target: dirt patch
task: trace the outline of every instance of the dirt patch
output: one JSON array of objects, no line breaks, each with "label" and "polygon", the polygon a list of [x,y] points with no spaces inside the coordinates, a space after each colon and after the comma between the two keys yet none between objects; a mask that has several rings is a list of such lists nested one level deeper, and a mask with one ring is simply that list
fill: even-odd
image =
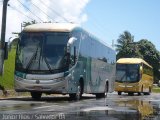
[{"label": "dirt patch", "polygon": [[28,92],[17,92],[13,90],[6,90],[5,92],[1,90],[0,91],[0,99],[7,98],[17,97],[24,96],[30,96],[30,93]]}]

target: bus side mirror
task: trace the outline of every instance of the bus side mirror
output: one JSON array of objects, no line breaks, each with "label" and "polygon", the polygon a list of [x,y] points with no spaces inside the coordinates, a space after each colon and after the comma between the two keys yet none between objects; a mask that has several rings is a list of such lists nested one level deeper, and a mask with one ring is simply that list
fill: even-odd
[{"label": "bus side mirror", "polygon": [[71,52],[70,51],[71,46],[72,46],[77,39],[78,38],[72,37],[68,40],[67,47],[67,53]]},{"label": "bus side mirror", "polygon": [[68,40],[67,47],[67,53],[70,53],[70,62],[73,66],[76,62],[77,57],[76,54],[76,49],[75,44],[74,44],[77,39],[78,38],[72,37]]},{"label": "bus side mirror", "polygon": [[5,42],[4,51],[4,60],[7,60],[8,58],[8,42]]},{"label": "bus side mirror", "polygon": [[141,65],[140,67],[140,73],[142,74],[143,73],[143,69]]},{"label": "bus side mirror", "polygon": [[74,65],[76,62],[77,57],[76,52],[76,47],[74,45]]},{"label": "bus side mirror", "polygon": [[143,69],[141,65],[140,68],[140,79],[142,79]]}]

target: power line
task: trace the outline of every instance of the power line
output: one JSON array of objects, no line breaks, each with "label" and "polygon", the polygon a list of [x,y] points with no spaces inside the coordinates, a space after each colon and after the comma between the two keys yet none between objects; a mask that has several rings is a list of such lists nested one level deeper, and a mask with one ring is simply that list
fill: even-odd
[{"label": "power line", "polygon": [[46,13],[36,5],[32,2],[31,3],[31,4],[41,11],[42,11],[42,14],[43,12],[46,16],[54,21],[56,20],[53,19]]},{"label": "power line", "polygon": [[57,12],[53,9],[49,7],[41,0],[39,0],[44,6],[48,8],[58,16],[59,16],[64,20],[67,22],[69,22],[66,18],[62,16]]},{"label": "power line", "polygon": [[18,0],[17,0],[22,6],[35,16],[41,21],[43,22],[43,20],[32,12],[32,11],[21,2]]},{"label": "power line", "polygon": [[32,20],[34,20],[34,19],[26,15],[22,12],[16,8],[12,6],[9,4],[8,5],[9,7],[15,10],[28,18]]}]

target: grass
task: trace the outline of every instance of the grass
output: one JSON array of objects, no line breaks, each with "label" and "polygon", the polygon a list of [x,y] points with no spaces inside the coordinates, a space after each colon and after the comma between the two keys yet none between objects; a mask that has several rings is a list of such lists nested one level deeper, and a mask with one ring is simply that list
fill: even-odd
[{"label": "grass", "polygon": [[160,87],[153,87],[152,92],[155,93],[160,93]]},{"label": "grass", "polygon": [[4,65],[4,72],[3,76],[0,76],[0,85],[4,86],[5,89],[14,89],[14,73],[15,63],[15,59],[16,49],[12,49],[8,54],[8,58],[9,59],[5,60]]}]

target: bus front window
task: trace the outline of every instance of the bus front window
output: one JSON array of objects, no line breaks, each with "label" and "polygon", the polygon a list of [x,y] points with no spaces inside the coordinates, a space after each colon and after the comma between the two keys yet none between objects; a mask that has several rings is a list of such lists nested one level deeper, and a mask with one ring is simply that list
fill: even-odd
[{"label": "bus front window", "polygon": [[54,34],[48,34],[46,37],[46,39],[44,45],[43,54],[45,58],[49,65],[50,65],[51,69],[59,69],[64,67],[68,65],[66,63],[67,59],[66,50],[65,51],[67,44],[68,39],[67,35],[63,34],[60,34],[60,33],[56,35]]},{"label": "bus front window", "polygon": [[138,82],[139,80],[139,65],[137,64],[117,64],[116,77],[116,81],[119,82]]},{"label": "bus front window", "polygon": [[66,64],[67,58],[65,52],[65,48],[67,44],[68,38],[68,34],[66,33],[59,33],[55,32],[57,33],[23,33],[19,42],[17,50],[16,59],[16,70],[21,71],[23,71],[31,73],[40,72],[40,73],[45,72],[53,72],[57,71],[59,72],[64,71],[64,67],[65,69],[67,65]]}]

